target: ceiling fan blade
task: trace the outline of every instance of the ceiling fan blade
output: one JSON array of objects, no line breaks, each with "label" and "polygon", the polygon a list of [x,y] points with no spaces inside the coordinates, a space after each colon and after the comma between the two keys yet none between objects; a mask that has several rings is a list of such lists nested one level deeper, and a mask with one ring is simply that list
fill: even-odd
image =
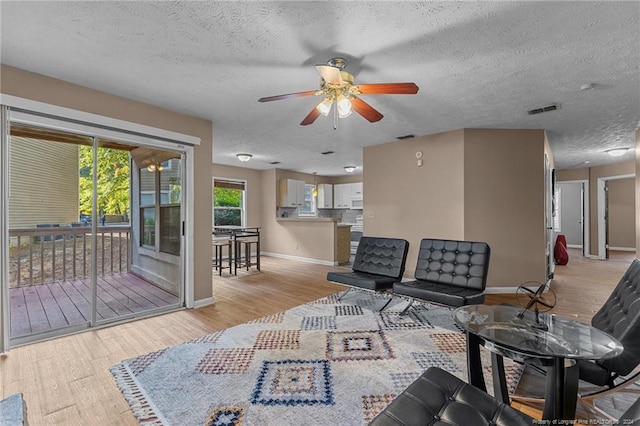
[{"label": "ceiling fan blade", "polygon": [[318,91],[316,90],[310,90],[312,91],[299,92],[280,95],[260,98],[258,101],[261,102],[266,102],[279,100],[292,98],[299,97],[303,97],[315,95]]},{"label": "ceiling fan blade", "polygon": [[382,119],[383,115],[364,101],[357,97],[354,97],[351,102],[352,109],[361,115],[370,122],[376,122]]},{"label": "ceiling fan blade", "polygon": [[327,65],[316,65],[316,69],[323,79],[328,83],[338,85],[343,83],[342,77],[340,73],[340,69]]},{"label": "ceiling fan blade", "polygon": [[304,126],[304,125],[308,125],[311,124],[318,118],[320,114],[319,110],[315,107],[310,111],[310,112],[304,119],[300,124]]},{"label": "ceiling fan blade", "polygon": [[416,94],[420,88],[414,83],[409,82],[405,83],[389,83],[369,84],[365,84],[357,85],[357,90],[362,94]]}]

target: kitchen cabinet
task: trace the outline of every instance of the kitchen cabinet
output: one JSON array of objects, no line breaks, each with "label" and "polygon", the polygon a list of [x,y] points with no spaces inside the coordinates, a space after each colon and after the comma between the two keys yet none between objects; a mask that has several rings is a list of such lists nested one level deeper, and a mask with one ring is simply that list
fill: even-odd
[{"label": "kitchen cabinet", "polygon": [[335,184],[334,187],[334,197],[333,208],[349,208],[351,189],[350,184]]},{"label": "kitchen cabinet", "polygon": [[316,206],[318,208],[333,208],[333,185],[321,183],[317,185],[317,189],[318,193],[317,197]]},{"label": "kitchen cabinet", "polygon": [[[334,185],[334,200],[333,207],[336,208],[346,208],[344,209],[354,208],[352,205],[352,199],[363,199],[363,182],[354,182],[356,183],[338,184]],[[362,208],[361,206],[356,208]]]},{"label": "kitchen cabinet", "polygon": [[290,179],[280,179],[280,207],[299,207],[304,205],[305,193],[305,181]]}]

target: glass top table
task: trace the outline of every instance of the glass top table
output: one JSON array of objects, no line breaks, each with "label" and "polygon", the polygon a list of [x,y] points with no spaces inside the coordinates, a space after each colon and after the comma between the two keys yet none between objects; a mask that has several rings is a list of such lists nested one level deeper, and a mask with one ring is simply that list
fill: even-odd
[{"label": "glass top table", "polygon": [[508,403],[502,358],[506,356],[520,362],[529,363],[549,368],[543,419],[574,419],[577,395],[578,369],[573,360],[581,359],[590,360],[600,360],[614,357],[622,353],[623,348],[619,341],[603,331],[585,324],[551,314],[537,314],[519,307],[503,305],[468,305],[456,309],[453,314],[454,321],[467,332],[467,346],[469,382],[486,391],[480,363],[479,344],[492,351],[493,369],[502,371],[494,371],[494,394]]}]

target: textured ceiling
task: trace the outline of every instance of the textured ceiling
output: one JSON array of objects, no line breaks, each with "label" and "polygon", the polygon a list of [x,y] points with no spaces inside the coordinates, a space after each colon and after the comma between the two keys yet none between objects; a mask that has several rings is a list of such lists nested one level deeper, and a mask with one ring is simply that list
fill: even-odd
[{"label": "textured ceiling", "polygon": [[[324,175],[341,175],[345,165],[362,165],[362,147],[393,141],[406,134],[424,135],[462,128],[522,128],[546,130],[558,168],[593,166],[635,158],[632,151],[614,160],[603,152],[608,148],[635,147],[635,131],[640,122],[640,2],[328,2],[20,2],[0,1],[1,61],[5,64],[211,120],[214,126],[214,163],[263,169],[275,167],[269,162],[282,162],[276,167]],[[385,115],[381,121],[372,124],[355,114],[340,121],[336,131],[330,117],[320,117],[312,126],[298,125],[319,100],[312,96],[258,104],[259,97],[317,89],[320,80],[314,66],[336,56],[345,57],[357,83],[414,82],[421,88],[417,95],[371,95],[362,98]],[[526,111],[554,103],[561,104],[558,111],[531,116]],[[249,151],[255,157],[248,163],[239,163],[234,154]],[[592,90],[579,90],[586,83],[596,84]],[[330,157],[319,154],[328,150],[336,151]]]}]

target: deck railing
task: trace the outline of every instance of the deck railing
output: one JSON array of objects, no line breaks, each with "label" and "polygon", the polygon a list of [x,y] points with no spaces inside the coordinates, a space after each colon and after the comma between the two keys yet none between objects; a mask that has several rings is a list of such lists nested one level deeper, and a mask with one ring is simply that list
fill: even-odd
[{"label": "deck railing", "polygon": [[[90,277],[91,271],[91,227],[57,227],[47,228],[9,229],[9,287],[16,287],[56,282]],[[97,274],[103,275],[130,271],[131,257],[131,226],[100,226],[97,230]]]}]

